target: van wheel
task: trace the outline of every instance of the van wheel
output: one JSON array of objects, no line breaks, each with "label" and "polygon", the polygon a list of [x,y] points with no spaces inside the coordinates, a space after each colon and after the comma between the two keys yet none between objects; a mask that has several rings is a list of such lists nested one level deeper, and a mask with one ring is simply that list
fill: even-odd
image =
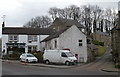
[{"label": "van wheel", "polygon": [[71,62],[67,61],[66,60],[65,65],[69,66],[71,64],[69,63]]},{"label": "van wheel", "polygon": [[45,64],[49,64],[49,60],[45,60]]}]

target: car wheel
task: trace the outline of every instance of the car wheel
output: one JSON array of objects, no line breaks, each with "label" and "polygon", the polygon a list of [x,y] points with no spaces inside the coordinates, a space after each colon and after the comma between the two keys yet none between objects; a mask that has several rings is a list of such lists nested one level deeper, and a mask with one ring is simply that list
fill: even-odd
[{"label": "car wheel", "polygon": [[46,59],[45,64],[49,64],[50,63],[48,59],[47,61]]},{"label": "car wheel", "polygon": [[66,60],[65,65],[69,66],[71,64],[69,63],[71,62],[67,61]]}]

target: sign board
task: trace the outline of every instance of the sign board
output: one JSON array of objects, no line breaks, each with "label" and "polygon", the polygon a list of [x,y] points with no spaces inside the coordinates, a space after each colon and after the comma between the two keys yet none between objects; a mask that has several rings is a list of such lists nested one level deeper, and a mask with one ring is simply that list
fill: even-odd
[{"label": "sign board", "polygon": [[120,11],[120,0],[118,3],[118,11]]},{"label": "sign board", "polygon": [[6,43],[7,46],[16,47],[25,47],[25,43]]}]

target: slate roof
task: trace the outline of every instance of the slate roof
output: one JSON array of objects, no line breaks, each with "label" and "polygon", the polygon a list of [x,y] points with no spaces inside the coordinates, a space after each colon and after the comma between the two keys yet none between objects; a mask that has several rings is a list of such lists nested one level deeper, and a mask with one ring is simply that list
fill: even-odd
[{"label": "slate roof", "polygon": [[60,29],[58,30],[60,31],[55,30],[55,32],[40,42],[43,42],[51,40],[51,39],[59,37],[60,33],[61,34],[69,28],[74,25],[76,25],[81,31],[81,28],[84,28],[80,23],[75,20],[70,19],[56,18],[52,24],[49,28],[49,29],[53,29],[54,27],[58,27],[58,25]]},{"label": "slate roof", "polygon": [[53,31],[52,29],[42,28],[30,28],[16,27],[6,27],[2,28],[2,34],[16,34],[29,35],[50,35],[54,32]]},{"label": "slate roof", "polygon": [[69,28],[66,28],[66,29],[56,32],[55,32],[40,42],[43,42],[51,40],[51,39],[59,37],[60,33],[61,34]]},{"label": "slate roof", "polygon": [[75,20],[69,19],[57,18],[55,20],[50,27],[51,28],[56,27],[54,26],[67,27],[71,27],[69,26],[75,25],[79,28],[84,28],[84,26],[80,24],[80,23]]}]

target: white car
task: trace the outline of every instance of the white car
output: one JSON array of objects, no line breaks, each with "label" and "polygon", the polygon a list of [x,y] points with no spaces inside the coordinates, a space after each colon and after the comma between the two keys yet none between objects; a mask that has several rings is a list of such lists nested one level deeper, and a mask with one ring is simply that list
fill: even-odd
[{"label": "white car", "polygon": [[38,59],[33,55],[29,53],[25,54],[25,53],[21,55],[20,56],[20,61],[22,62],[26,62],[24,61],[29,62],[38,62]]}]

